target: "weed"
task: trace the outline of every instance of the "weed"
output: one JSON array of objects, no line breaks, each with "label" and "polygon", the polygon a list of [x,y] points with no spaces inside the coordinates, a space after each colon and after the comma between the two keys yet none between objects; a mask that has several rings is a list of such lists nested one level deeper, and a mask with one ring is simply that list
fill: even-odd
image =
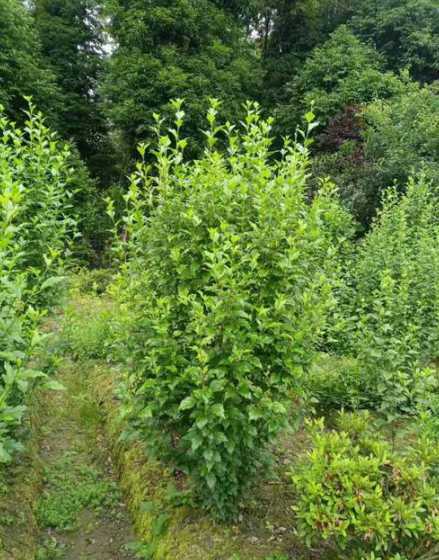
[{"label": "weed", "polygon": [[92,467],[75,463],[75,453],[68,453],[46,470],[46,488],[38,503],[37,512],[38,521],[41,527],[63,529],[70,529],[74,528],[79,515],[84,508],[90,508],[100,512],[114,509],[121,497],[115,483],[102,480],[101,473]]}]

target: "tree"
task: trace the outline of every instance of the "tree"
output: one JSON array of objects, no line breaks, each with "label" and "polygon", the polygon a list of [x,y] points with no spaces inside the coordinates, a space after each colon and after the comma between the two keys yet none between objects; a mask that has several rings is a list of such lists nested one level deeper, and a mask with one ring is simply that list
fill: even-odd
[{"label": "tree", "polygon": [[267,93],[267,102],[271,104],[283,99],[284,89],[285,84],[289,82],[301,66],[309,53],[317,46],[323,43],[331,32],[339,25],[348,21],[352,13],[353,0],[340,0],[336,2],[328,0],[256,0],[257,6],[255,17],[257,22],[256,26],[262,45],[265,76],[265,89]]},{"label": "tree", "polygon": [[264,85],[266,103],[270,105],[285,101],[285,84],[289,83],[300,69],[310,52],[315,48],[322,45],[336,28],[346,23],[363,42],[372,44],[383,55],[388,69],[396,72],[408,67],[415,79],[424,82],[431,82],[439,78],[439,12],[437,0],[253,0],[252,5],[253,31],[258,36],[262,51],[265,76]]},{"label": "tree", "polygon": [[342,194],[360,221],[367,226],[378,208],[384,190],[396,183],[400,191],[404,189],[410,175],[416,175],[423,172],[432,185],[437,186],[439,179],[439,99],[437,86],[421,87],[415,82],[406,82],[403,92],[387,100],[378,100],[366,106],[362,113],[360,131],[357,139],[347,141],[339,147],[337,152],[321,155],[315,162],[315,175],[331,175],[339,186]]},{"label": "tree", "polygon": [[284,132],[293,133],[302,116],[314,102],[316,112],[322,124],[327,124],[330,118],[334,117],[347,106],[358,107],[375,99],[386,98],[402,91],[404,83],[394,74],[383,70],[383,60],[374,48],[361,42],[346,26],[342,24],[322,46],[316,47],[307,59],[298,75],[287,85],[286,90],[289,94],[288,102],[279,108],[278,113],[281,127]]},{"label": "tree", "polygon": [[41,45],[37,34],[34,28],[31,16],[22,3],[16,0],[1,0],[0,5],[0,102],[4,107],[8,116],[14,120],[21,122],[25,121],[24,111],[27,107],[27,103],[23,96],[32,96],[36,105],[49,117],[52,123],[56,120],[57,109],[60,99],[54,75],[44,62],[41,53]]},{"label": "tree", "polygon": [[104,60],[104,42],[103,27],[98,0],[35,0],[34,12],[35,22],[41,39],[44,58],[55,74],[57,83],[62,93],[62,107],[60,117],[59,129],[63,137],[73,141],[94,175],[106,176],[108,168],[108,147],[106,122],[102,114],[98,92],[98,82],[102,76]]},{"label": "tree", "polygon": [[228,11],[239,18],[247,18],[254,10],[255,4],[254,0],[214,0],[212,2],[220,8]]},{"label": "tree", "polygon": [[169,114],[171,98],[185,97],[186,124],[185,133],[195,139],[188,148],[193,153],[197,151],[200,139],[199,132],[208,104],[208,97],[216,97],[224,100],[223,113],[229,120],[241,112],[243,102],[258,91],[259,65],[256,53],[237,22],[236,17],[210,0],[158,0],[151,5],[139,0],[113,0],[110,11],[111,31],[118,47],[111,59],[104,86],[107,103],[107,114],[121,134],[127,152],[131,157],[138,142],[149,138],[154,112],[159,112],[165,116]]},{"label": "tree", "polygon": [[439,6],[437,0],[362,0],[359,4],[351,24],[355,32],[364,40],[371,41],[379,51],[384,54],[390,68],[396,71],[407,66],[413,77],[422,82],[431,82],[439,78]]}]

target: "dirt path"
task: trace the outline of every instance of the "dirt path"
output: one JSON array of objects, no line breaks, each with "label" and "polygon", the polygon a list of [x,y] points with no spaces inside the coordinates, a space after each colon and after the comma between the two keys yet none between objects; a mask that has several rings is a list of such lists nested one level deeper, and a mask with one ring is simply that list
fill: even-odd
[{"label": "dirt path", "polygon": [[44,466],[44,487],[37,504],[37,518],[40,529],[40,541],[36,560],[131,560],[136,556],[126,547],[135,540],[131,524],[115,478],[111,461],[100,431],[100,406],[91,399],[87,384],[87,371],[80,371],[81,364],[64,360],[60,367],[58,379],[65,387],[65,391],[54,391],[47,394],[47,422],[45,426],[41,453]]}]

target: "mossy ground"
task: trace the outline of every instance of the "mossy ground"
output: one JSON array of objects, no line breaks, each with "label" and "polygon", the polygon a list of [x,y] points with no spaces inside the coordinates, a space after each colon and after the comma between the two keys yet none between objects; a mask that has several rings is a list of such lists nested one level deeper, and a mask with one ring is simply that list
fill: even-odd
[{"label": "mossy ground", "polygon": [[134,557],[126,548],[134,539],[134,534],[117,482],[112,463],[101,432],[99,404],[90,397],[87,371],[67,359],[61,365],[57,378],[65,386],[65,390],[46,395],[48,408],[50,412],[45,428],[41,451],[44,464],[44,484],[35,508],[40,534],[39,547],[35,560],[63,559],[68,560],[120,560]]},{"label": "mossy ground", "polygon": [[292,509],[294,497],[289,473],[298,453],[307,445],[303,434],[285,434],[279,443],[272,472],[266,478],[261,480],[243,500],[239,518],[235,524],[226,525],[217,523],[205,512],[179,503],[175,491],[178,484],[173,472],[157,461],[149,458],[144,446],[140,441],[121,442],[119,437],[124,427],[117,413],[118,402],[112,397],[117,376],[115,371],[111,377],[108,365],[95,363],[91,376],[96,380],[93,386],[98,401],[102,402],[107,419],[106,423],[107,439],[113,443],[113,454],[119,473],[121,486],[134,520],[137,536],[144,544],[143,550],[155,560],[223,560],[308,559],[313,557],[310,551],[306,552],[299,544],[294,534],[294,517]]},{"label": "mossy ground", "polygon": [[100,406],[91,397],[88,373],[81,363],[75,363],[67,357],[60,358],[63,333],[58,331],[60,318],[55,318],[46,324],[46,329],[56,333],[51,343],[50,353],[58,355],[56,380],[64,386],[63,391],[37,391],[29,405],[30,412],[23,435],[26,451],[17,456],[15,464],[3,470],[0,479],[0,560],[128,560],[135,557],[129,546],[135,539],[130,518],[125,506],[102,431]]}]

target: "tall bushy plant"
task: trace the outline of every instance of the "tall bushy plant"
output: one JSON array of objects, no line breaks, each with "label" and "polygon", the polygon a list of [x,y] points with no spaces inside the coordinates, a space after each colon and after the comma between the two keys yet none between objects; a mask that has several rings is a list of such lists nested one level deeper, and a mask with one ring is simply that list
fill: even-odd
[{"label": "tall bushy plant", "polygon": [[[133,418],[149,443],[179,469],[189,474],[204,505],[223,517],[233,513],[243,489],[255,473],[267,446],[286,423],[291,396],[313,356],[314,346],[325,324],[325,317],[333,301],[331,293],[331,265],[335,257],[334,232],[350,222],[337,203],[331,184],[325,184],[311,203],[307,202],[308,148],[286,143],[280,161],[270,161],[271,121],[262,121],[257,106],[250,105],[242,129],[216,123],[217,105],[214,101],[208,116],[207,147],[202,158],[186,164],[181,156],[186,142],[178,136],[184,115],[177,102],[177,125],[169,134],[159,136],[154,173],[140,164],[127,196],[129,212],[126,218],[129,260],[125,268],[121,294],[130,314],[127,342],[133,369],[129,386]],[[218,137],[225,132],[227,150],[217,149]]]},{"label": "tall bushy plant", "polygon": [[67,196],[65,188],[69,172],[67,165],[68,149],[59,147],[55,139],[45,126],[41,116],[29,113],[25,129],[20,130],[4,117],[0,117],[0,463],[10,460],[12,452],[20,446],[15,437],[15,429],[20,425],[25,409],[25,395],[36,379],[45,377],[43,373],[30,367],[30,360],[33,350],[42,338],[37,328],[48,301],[52,300],[55,288],[59,282],[59,273],[64,255],[65,236],[72,223],[71,219],[65,217]]},{"label": "tall bushy plant", "polygon": [[22,246],[18,238],[18,228],[13,224],[18,213],[22,194],[22,189],[21,185],[6,180],[3,168],[0,195],[0,463],[9,460],[13,451],[17,448],[17,444],[11,436],[11,429],[20,423],[24,408],[17,401],[17,395],[28,382],[28,372],[23,367],[23,359],[27,354],[32,338],[32,332],[36,316],[24,303],[24,299],[26,291],[26,274],[15,271],[15,265],[21,254]]},{"label": "tall bushy plant", "polygon": [[353,272],[355,295],[351,301],[361,321],[357,324],[361,342],[354,341],[356,348],[361,353],[373,351],[381,368],[412,367],[420,362],[425,362],[437,356],[439,329],[439,256],[437,249],[439,234],[438,207],[429,182],[422,176],[417,180],[410,180],[405,196],[399,197],[395,189],[389,190],[384,199],[384,205],[372,230],[360,248]]},{"label": "tall bushy plant", "polygon": [[355,380],[361,390],[361,401],[365,404],[394,409],[392,413],[414,410],[418,394],[425,381],[418,371],[438,357],[439,323],[439,256],[437,249],[439,230],[437,199],[432,184],[422,175],[415,179],[411,179],[403,196],[399,194],[397,188],[388,189],[383,201],[383,206],[369,233],[359,245],[344,272],[344,287],[339,291],[340,305],[334,315],[335,321],[331,324],[330,339],[335,342],[335,350],[354,358],[350,376],[343,378],[343,384],[348,388],[347,379]]},{"label": "tall bushy plant", "polygon": [[62,145],[58,142],[55,134],[45,125],[43,116],[30,105],[25,127],[19,128],[5,117],[0,117],[0,171],[4,190],[9,185],[15,185],[19,192],[19,204],[17,204],[14,222],[18,228],[18,236],[20,247],[13,269],[27,272],[28,278],[37,293],[53,287],[56,281],[53,277],[58,276],[62,269],[65,252],[74,232],[74,220],[70,200],[74,193],[68,189],[72,181],[70,165],[71,154],[68,145]]}]

